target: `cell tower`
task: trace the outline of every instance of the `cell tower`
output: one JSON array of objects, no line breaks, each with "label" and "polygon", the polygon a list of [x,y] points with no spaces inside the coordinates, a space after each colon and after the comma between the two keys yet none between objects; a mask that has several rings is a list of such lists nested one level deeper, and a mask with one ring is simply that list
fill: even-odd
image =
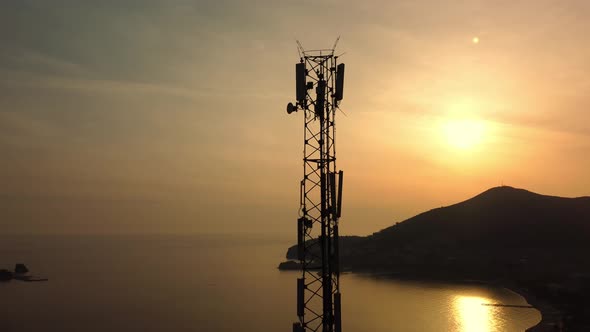
[{"label": "cell tower", "polygon": [[289,103],[286,110],[290,114],[302,109],[304,117],[304,155],[303,159],[304,173],[300,188],[300,215],[297,221],[298,257],[302,271],[302,277],[297,279],[297,310],[298,322],[293,324],[293,332],[315,331],[330,332],[341,332],[341,295],[339,287],[339,243],[338,222],[341,212],[343,172],[336,169],[335,116],[340,102],[343,98],[344,64],[337,64],[338,57],[334,53],[338,39],[332,49],[312,50],[304,50],[299,42],[300,62],[295,65],[296,81],[296,104]]}]

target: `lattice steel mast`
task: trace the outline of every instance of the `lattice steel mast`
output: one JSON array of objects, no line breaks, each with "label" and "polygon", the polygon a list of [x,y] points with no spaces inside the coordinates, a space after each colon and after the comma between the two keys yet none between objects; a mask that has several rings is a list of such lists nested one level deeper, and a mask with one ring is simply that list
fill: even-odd
[{"label": "lattice steel mast", "polygon": [[303,109],[304,117],[304,176],[301,182],[300,203],[300,216],[297,221],[298,241],[298,256],[302,269],[302,277],[297,280],[297,315],[299,319],[293,326],[293,332],[313,331],[332,332],[341,332],[341,298],[339,286],[339,263],[338,222],[341,212],[341,205],[343,172],[336,169],[335,117],[338,106],[343,96],[344,64],[337,64],[338,57],[333,49],[304,51],[299,43],[301,61],[296,66],[296,104],[289,103],[287,107],[288,114]]}]

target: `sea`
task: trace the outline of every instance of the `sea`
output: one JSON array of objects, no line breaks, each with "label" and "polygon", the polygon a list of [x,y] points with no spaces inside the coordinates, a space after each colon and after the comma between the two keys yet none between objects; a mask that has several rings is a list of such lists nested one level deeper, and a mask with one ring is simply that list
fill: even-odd
[{"label": "sea", "polygon": [[[292,324],[296,319],[296,279],[300,274],[296,271],[278,271],[277,266],[294,240],[290,236],[262,235],[2,235],[0,239],[0,268],[12,269],[16,263],[25,263],[32,275],[48,278],[47,282],[0,281],[0,332],[50,331],[111,331],[198,331],[209,332],[232,331],[252,332],[269,331],[292,331]],[[481,304],[490,303],[527,305],[525,298],[507,289],[482,285],[401,280],[350,273],[341,275],[343,332],[385,331],[406,332],[438,332],[451,331],[474,332],[522,332],[540,322],[541,316],[537,309],[487,306]]]}]

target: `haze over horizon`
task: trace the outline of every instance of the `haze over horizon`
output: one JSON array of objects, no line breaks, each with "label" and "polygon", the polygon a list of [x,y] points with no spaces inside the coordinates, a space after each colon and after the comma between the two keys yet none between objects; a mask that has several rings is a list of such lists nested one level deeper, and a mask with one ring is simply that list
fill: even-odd
[{"label": "haze over horizon", "polygon": [[303,149],[301,114],[286,115],[285,104],[294,100],[294,65],[297,61],[296,38],[307,48],[329,48],[340,34],[339,50],[347,69],[342,113],[337,116],[338,167],[345,172],[341,234],[367,235],[429,209],[462,201],[501,184],[549,195],[573,197],[590,195],[590,75],[590,48],[583,33],[590,30],[590,2],[584,1],[475,1],[444,3],[437,1],[300,2],[174,1],[20,1],[0,3],[0,181],[0,218],[4,233],[213,233],[224,232],[295,234]]}]

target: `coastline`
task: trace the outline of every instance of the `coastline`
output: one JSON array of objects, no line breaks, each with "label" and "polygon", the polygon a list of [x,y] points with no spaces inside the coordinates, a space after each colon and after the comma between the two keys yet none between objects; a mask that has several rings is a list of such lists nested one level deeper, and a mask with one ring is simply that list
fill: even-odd
[{"label": "coastline", "polygon": [[509,281],[495,281],[483,280],[465,279],[439,278],[412,276],[398,274],[382,273],[352,272],[353,273],[362,274],[375,277],[383,277],[401,280],[412,281],[432,281],[452,283],[471,284],[497,286],[505,288],[523,297],[527,303],[540,312],[541,316],[541,320],[535,325],[526,329],[524,332],[552,332],[559,331],[558,327],[562,317],[561,312],[556,309],[548,302],[535,296],[535,294],[521,286]]},{"label": "coastline", "polygon": [[541,314],[541,320],[536,325],[529,328],[524,331],[526,332],[551,332],[560,331],[555,327],[558,327],[561,320],[561,313],[557,310],[548,302],[538,298],[529,292],[519,287],[514,286],[512,287],[505,287],[520,295],[531,305],[538,310]]},{"label": "coastline", "polygon": [[[526,302],[540,312],[541,319],[537,324],[526,329],[524,332],[553,332],[560,331],[559,327],[562,320],[562,313],[547,301],[540,298],[524,284],[519,284],[515,281],[507,280],[466,279],[459,278],[426,276],[419,274],[395,273],[382,271],[382,272],[358,270],[348,270],[343,273],[350,273],[369,277],[394,279],[406,281],[425,281],[449,283],[485,285],[501,287],[509,290],[523,297]],[[287,264],[279,267],[280,270],[299,270],[299,266],[290,266]]]},{"label": "coastline", "polygon": [[[507,289],[523,297],[527,303],[540,312],[541,319],[537,324],[526,329],[524,332],[552,332],[561,331],[560,327],[563,323],[563,313],[545,299],[539,297],[534,291],[534,285],[529,285],[524,281],[519,282],[514,280],[500,279],[491,280],[489,279],[466,279],[462,278],[457,275],[443,275],[435,276],[422,273],[417,273],[381,271],[358,269],[347,269],[342,273],[351,273],[364,276],[378,278],[386,278],[407,281],[425,281],[449,283],[486,285],[500,287]],[[292,260],[279,264],[279,270],[294,270],[299,271],[300,266]]]}]

